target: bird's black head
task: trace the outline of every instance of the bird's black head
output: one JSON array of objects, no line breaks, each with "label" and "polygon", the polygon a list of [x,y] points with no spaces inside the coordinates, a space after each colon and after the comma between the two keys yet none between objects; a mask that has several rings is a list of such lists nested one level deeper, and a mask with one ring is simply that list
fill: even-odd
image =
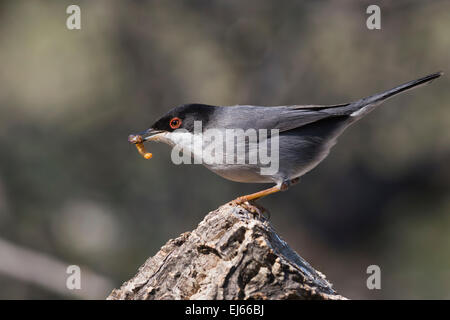
[{"label": "bird's black head", "polygon": [[194,121],[201,121],[202,125],[202,128],[205,128],[212,117],[217,107],[203,104],[183,104],[185,105],[177,106],[169,111],[159,119],[145,132],[139,135],[145,140],[149,140],[152,136],[162,132],[172,132],[178,129],[184,129],[190,132],[194,132]]},{"label": "bird's black head", "polygon": [[184,105],[178,106],[169,111],[153,124],[151,128],[155,130],[158,130],[170,132],[180,128],[184,129],[192,133],[194,129],[194,121],[201,121],[204,127],[206,126],[214,111],[216,107],[208,105],[198,104],[186,104]]}]

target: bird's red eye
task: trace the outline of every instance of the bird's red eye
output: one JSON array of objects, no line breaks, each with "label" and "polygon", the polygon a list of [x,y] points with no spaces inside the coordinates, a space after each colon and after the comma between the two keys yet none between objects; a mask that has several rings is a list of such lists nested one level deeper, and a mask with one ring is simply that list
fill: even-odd
[{"label": "bird's red eye", "polygon": [[172,129],[176,129],[180,127],[182,123],[181,119],[177,117],[175,117],[170,120],[170,126]]}]

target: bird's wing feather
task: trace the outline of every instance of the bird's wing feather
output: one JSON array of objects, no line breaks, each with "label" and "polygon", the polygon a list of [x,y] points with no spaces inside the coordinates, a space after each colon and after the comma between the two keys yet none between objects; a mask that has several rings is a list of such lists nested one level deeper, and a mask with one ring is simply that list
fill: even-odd
[{"label": "bird's wing feather", "polygon": [[341,105],[326,106],[322,105],[308,105],[302,106],[298,105],[292,106],[276,106],[272,107],[256,106],[234,106],[221,108],[221,113],[217,118],[218,122],[211,123],[213,127],[232,128],[246,128],[250,127],[256,129],[279,129],[281,132],[293,129],[328,117],[337,116],[340,112],[327,113],[327,109],[346,106],[346,104]]},{"label": "bird's wing feather", "polygon": [[289,108],[298,109],[305,109],[320,110],[336,108],[340,107],[344,107],[349,105],[349,103],[342,103],[344,104],[325,105],[296,105],[288,106]]}]

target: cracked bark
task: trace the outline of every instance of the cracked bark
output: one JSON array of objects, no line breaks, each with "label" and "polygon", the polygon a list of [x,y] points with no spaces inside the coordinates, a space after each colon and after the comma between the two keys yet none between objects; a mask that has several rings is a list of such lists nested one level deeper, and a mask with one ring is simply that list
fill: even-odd
[{"label": "cracked bark", "polygon": [[319,299],[346,299],[336,293],[323,274],[313,268],[283,241],[268,221],[258,211],[264,209],[251,206],[237,206],[229,203],[211,212],[203,219],[195,230],[181,234],[178,238],[169,240],[156,255],[148,259],[140,268],[137,274],[118,289],[114,289],[107,298],[112,300],[125,299],[147,300],[154,299]]}]

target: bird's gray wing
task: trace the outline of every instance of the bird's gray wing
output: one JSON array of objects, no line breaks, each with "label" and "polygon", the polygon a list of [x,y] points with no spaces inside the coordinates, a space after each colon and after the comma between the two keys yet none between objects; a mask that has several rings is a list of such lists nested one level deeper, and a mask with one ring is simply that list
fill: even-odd
[{"label": "bird's gray wing", "polygon": [[310,123],[318,121],[325,118],[341,115],[337,112],[332,113],[327,109],[334,108],[345,107],[347,104],[341,105],[305,105],[283,106],[266,107],[262,106],[237,106],[223,107],[213,126],[225,128],[244,128],[265,129],[278,129],[282,132],[303,126]]},{"label": "bird's gray wing", "polygon": [[303,109],[322,110],[331,109],[335,108],[344,107],[349,105],[349,103],[342,103],[344,104],[325,105],[296,105],[288,106],[288,108],[297,109]]}]

